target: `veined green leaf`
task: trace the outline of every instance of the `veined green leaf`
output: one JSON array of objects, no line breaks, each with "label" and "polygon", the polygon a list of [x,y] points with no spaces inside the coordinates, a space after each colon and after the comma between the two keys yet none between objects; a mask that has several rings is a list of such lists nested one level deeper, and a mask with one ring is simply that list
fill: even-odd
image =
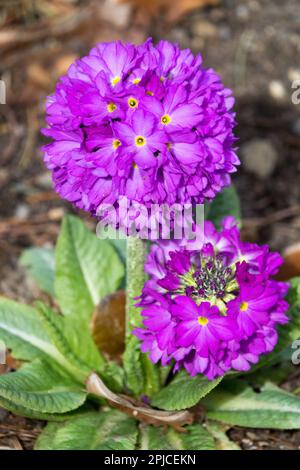
[{"label": "veined green leaf", "polygon": [[49,363],[38,360],[36,360],[29,364],[26,364],[17,371],[0,376],[0,397],[10,402],[16,406],[22,407],[36,412],[45,413],[64,413],[75,409],[81,406],[85,401],[86,397],[86,393],[83,388],[62,372],[60,372]]},{"label": "veined green leaf", "polygon": [[230,426],[226,425],[226,424],[215,421],[210,420],[206,422],[206,427],[210,434],[214,437],[216,444],[217,451],[218,450],[241,450],[241,448],[226,435],[226,430],[230,429]]},{"label": "veined green leaf", "polygon": [[36,283],[41,290],[44,291],[53,297],[54,295],[54,277],[55,267],[54,250],[50,248],[41,248],[29,248],[24,250],[20,258],[20,264],[27,270],[29,275],[33,278]]},{"label": "veined green leaf", "polygon": [[205,398],[203,399],[202,404],[207,410],[207,415],[209,418],[233,425],[260,428],[283,429],[300,429],[300,398],[293,395],[279,388],[274,385],[268,384],[263,387],[259,393],[254,392],[251,388],[242,383],[235,381],[224,381],[220,386]]},{"label": "veined green leaf", "polygon": [[185,371],[180,371],[170,383],[153,397],[152,401],[152,405],[163,410],[180,410],[192,407],[198,403],[199,401],[219,384],[222,378],[217,378],[216,380],[210,381],[203,376],[190,377]]},{"label": "veined green leaf", "polygon": [[125,370],[125,380],[128,388],[137,396],[143,393],[145,386],[145,378],[144,371],[142,363],[142,353],[140,349],[140,344],[137,338],[133,335],[128,338],[125,352],[123,356],[123,363],[126,365]]},{"label": "veined green leaf", "polygon": [[88,230],[80,219],[68,215],[64,218],[61,231],[58,240],[55,252],[56,267],[55,286],[55,292],[62,310],[65,315],[71,315],[77,318],[82,318],[88,322],[96,305],[107,295],[117,290],[121,284],[124,277],[124,266],[114,248],[108,241],[99,239],[92,233]]},{"label": "veined green leaf", "polygon": [[30,307],[2,297],[0,297],[0,339],[6,344],[8,348],[12,349],[13,356],[18,359],[27,360],[32,360],[36,358],[49,357],[62,364],[66,361],[51,341],[36,310]]},{"label": "veined green leaf", "polygon": [[[38,310],[43,322],[44,327],[48,334],[53,344],[63,356],[65,359],[65,368],[76,375],[76,370],[78,373],[78,377],[80,380],[83,375],[83,381],[91,371],[93,367],[101,368],[105,363],[94,346],[86,326],[82,329],[80,338],[81,344],[76,343],[76,350],[74,347],[74,336],[79,340],[78,330],[76,328],[76,322],[68,323],[65,322],[65,318],[59,316],[44,304],[40,302],[38,304]],[[89,364],[83,359],[86,357],[93,363]],[[69,340],[73,340],[73,349],[70,345]],[[66,337],[65,332],[67,330],[68,340]],[[79,319],[79,326],[82,322]],[[89,351],[85,349],[89,347]]]},{"label": "veined green leaf", "polygon": [[91,408],[87,402],[78,408],[74,410],[64,413],[45,413],[33,410],[16,404],[10,401],[5,399],[0,396],[0,406],[13,413],[18,415],[32,419],[36,419],[46,421],[67,421],[65,420],[76,418],[78,414],[89,411]]},{"label": "veined green leaf", "polygon": [[140,448],[143,450],[215,450],[215,445],[213,437],[199,424],[195,424],[186,427],[187,433],[179,433],[170,428],[166,431],[160,427],[148,426],[140,425]]},{"label": "veined green leaf", "polygon": [[127,238],[125,234],[120,230],[118,231],[111,227],[112,226],[107,226],[103,229],[105,229],[104,234],[105,232],[105,238],[108,242],[112,244],[118,253],[123,262],[126,263],[127,251]]},{"label": "veined green leaf", "polygon": [[[104,367],[105,363],[98,353],[93,344],[90,336],[88,332],[84,333],[87,326],[83,327],[79,332],[80,322],[69,322],[63,323],[66,319],[57,315],[46,308],[43,315],[39,314],[35,309],[15,302],[5,298],[0,298],[0,338],[12,352],[14,358],[25,360],[33,360],[37,358],[51,359],[57,363],[78,381],[84,382],[87,376],[93,369],[101,371],[101,367]],[[76,361],[76,353],[80,355],[80,360]]]},{"label": "veined green leaf", "polygon": [[135,420],[116,410],[103,411],[87,413],[62,423],[49,423],[38,439],[35,448],[38,450],[134,450],[137,438],[137,426]]}]

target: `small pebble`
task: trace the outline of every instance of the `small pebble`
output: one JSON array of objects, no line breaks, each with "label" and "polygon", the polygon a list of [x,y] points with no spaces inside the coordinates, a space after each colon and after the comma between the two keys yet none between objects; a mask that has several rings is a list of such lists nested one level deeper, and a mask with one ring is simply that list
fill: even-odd
[{"label": "small pebble", "polygon": [[286,96],[286,91],[284,85],[281,81],[277,80],[274,80],[270,82],[269,87],[269,92],[272,97],[273,98],[279,101],[284,99]]},{"label": "small pebble", "polygon": [[191,28],[192,32],[195,36],[199,36],[203,38],[213,38],[217,36],[218,32],[218,30],[214,24],[210,22],[203,20],[197,20],[199,21],[193,23]]},{"label": "small pebble", "polygon": [[16,208],[15,212],[15,216],[16,218],[21,220],[25,220],[29,217],[30,211],[30,209],[28,205],[24,204],[19,204]]},{"label": "small pebble", "polygon": [[52,221],[60,221],[64,216],[64,209],[59,207],[55,207],[57,208],[53,208],[48,211],[48,218]]},{"label": "small pebble", "polygon": [[238,5],[236,9],[236,14],[238,18],[244,21],[248,20],[249,16],[249,11],[246,5]]},{"label": "small pebble", "polygon": [[52,182],[51,173],[49,172],[46,172],[42,173],[35,178],[35,182],[37,185],[38,186],[45,189],[51,189],[53,186]]},{"label": "small pebble", "polygon": [[300,69],[290,68],[288,71],[288,77],[291,82],[293,82],[297,80],[300,80]]},{"label": "small pebble", "polygon": [[246,170],[257,175],[261,180],[268,178],[273,172],[276,166],[279,157],[277,151],[273,145],[269,140],[263,139],[253,139],[245,144],[241,148],[241,158]]}]

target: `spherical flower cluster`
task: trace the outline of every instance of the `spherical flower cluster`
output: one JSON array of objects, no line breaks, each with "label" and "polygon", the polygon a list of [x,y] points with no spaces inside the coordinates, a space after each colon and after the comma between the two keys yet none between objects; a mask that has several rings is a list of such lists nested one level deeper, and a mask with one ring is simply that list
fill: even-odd
[{"label": "spherical flower cluster", "polygon": [[144,287],[139,305],[142,309],[143,322],[144,328],[138,328],[133,332],[142,342],[142,352],[149,352],[150,360],[155,363],[161,360],[162,366],[175,360],[175,371],[182,367],[191,375],[204,374],[209,379],[224,375],[229,370],[247,371],[259,360],[259,356],[271,352],[277,343],[276,325],[286,323],[288,319],[285,313],[288,307],[287,301],[283,300],[289,285],[272,279],[277,272],[282,260],[279,254],[269,252],[268,247],[242,242],[235,220],[230,216],[223,220],[221,233],[217,231],[211,222],[205,222],[203,241],[199,242],[181,240],[163,241],[152,246],[145,269],[150,276]]},{"label": "spherical flower cluster", "polygon": [[47,99],[47,128],[43,130],[44,134],[54,140],[43,148],[45,164],[52,170],[55,189],[61,196],[80,208],[96,214],[101,204],[118,205],[118,199],[123,196],[148,208],[152,204],[201,203],[206,199],[212,199],[222,188],[230,183],[230,174],[235,171],[239,161],[234,150],[233,128],[235,124],[235,114],[231,111],[234,101],[230,90],[223,86],[218,75],[211,69],[203,68],[201,55],[194,56],[190,50],[182,50],[167,41],[161,41],[155,46],[148,39],[144,44],[136,46],[119,42],[101,43],[91,50],[89,55],[76,61],[57,85],[55,93]]}]

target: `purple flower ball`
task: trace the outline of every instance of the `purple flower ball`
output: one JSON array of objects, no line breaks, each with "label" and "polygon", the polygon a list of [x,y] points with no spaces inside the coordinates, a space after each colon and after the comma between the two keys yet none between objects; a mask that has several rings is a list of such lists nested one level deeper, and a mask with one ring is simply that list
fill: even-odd
[{"label": "purple flower ball", "polygon": [[92,49],[88,55],[76,61],[57,85],[55,93],[48,97],[46,106],[48,127],[42,132],[53,141],[43,147],[45,164],[52,172],[54,185],[57,192],[76,206],[96,215],[103,205],[113,205],[117,210],[120,198],[125,197],[132,203],[142,204],[148,209],[153,204],[196,204],[212,199],[223,187],[230,184],[230,174],[235,171],[239,161],[235,153],[233,129],[235,125],[235,115],[232,110],[234,102],[231,91],[224,87],[218,75],[211,69],[203,68],[201,55],[194,56],[190,50],[180,50],[178,46],[162,40],[155,47],[150,39],[138,46],[122,42],[101,43]]},{"label": "purple flower ball", "polygon": [[248,371],[252,365],[258,362],[261,355],[266,354],[273,350],[278,341],[277,326],[289,320],[285,313],[288,305],[284,298],[290,285],[272,279],[283,261],[278,253],[271,253],[267,247],[241,241],[239,231],[233,217],[226,217],[222,223],[222,229],[219,233],[211,222],[204,222],[204,241],[179,240],[162,241],[152,246],[145,268],[150,277],[144,287],[139,304],[142,310],[144,328],[136,328],[133,332],[141,341],[142,352],[149,352],[150,360],[155,363],[161,361],[163,366],[174,360],[174,371],[184,367],[190,375],[203,374],[210,380],[223,375],[229,370]]}]

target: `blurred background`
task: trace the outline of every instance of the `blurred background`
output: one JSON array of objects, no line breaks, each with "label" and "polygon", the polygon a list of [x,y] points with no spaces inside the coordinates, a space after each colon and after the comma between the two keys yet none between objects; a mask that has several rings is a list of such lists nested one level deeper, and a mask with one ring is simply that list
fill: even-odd
[{"label": "blurred background", "polygon": [[300,85],[300,0],[161,0],[0,0],[0,78],[6,87],[6,103],[0,105],[0,293],[15,297],[35,297],[35,292],[27,286],[17,262],[20,253],[26,246],[52,244],[55,240],[64,211],[72,211],[71,206],[58,198],[52,189],[50,173],[45,170],[40,150],[43,140],[39,130],[44,122],[44,109],[45,97],[52,92],[59,77],[65,73],[74,59],[87,53],[96,42],[120,39],[140,43],[150,36],[156,41],[163,38],[180,43],[181,48],[191,48],[194,53],[202,52],[205,66],[216,68],[227,86],[232,88],[236,97],[237,131],[242,165],[234,180],[242,202],[245,238],[270,244],[272,248],[282,250],[300,240],[300,104],[293,103],[292,96],[294,83]]},{"label": "blurred background", "polygon": [[[241,199],[243,216],[243,235],[248,240],[269,243],[273,249],[284,250],[300,241],[300,91],[296,100],[291,99],[296,87],[300,88],[300,0],[41,0],[0,0],[0,78],[6,89],[6,103],[0,105],[0,293],[27,303],[39,296],[35,285],[27,279],[17,261],[23,249],[30,246],[53,246],[65,211],[73,211],[70,205],[58,198],[52,189],[50,173],[45,170],[40,149],[43,140],[39,129],[43,126],[45,97],[52,92],[59,77],[65,73],[74,59],[86,54],[96,42],[118,39],[139,43],[151,35],[155,41],[166,39],[180,43],[180,48],[190,48],[195,53],[202,52],[205,66],[215,68],[227,86],[232,88],[236,97],[237,131],[242,167],[233,179]],[[284,432],[260,431],[259,439],[279,448],[299,448],[300,432],[289,434]],[[36,431],[19,418],[10,417],[11,439],[16,439],[11,445],[19,447],[13,429],[22,431],[22,446],[30,448]],[[300,250],[296,244],[297,260],[300,273]],[[237,439],[252,440],[244,435]],[[250,443],[245,442],[242,447],[249,448]]]}]

